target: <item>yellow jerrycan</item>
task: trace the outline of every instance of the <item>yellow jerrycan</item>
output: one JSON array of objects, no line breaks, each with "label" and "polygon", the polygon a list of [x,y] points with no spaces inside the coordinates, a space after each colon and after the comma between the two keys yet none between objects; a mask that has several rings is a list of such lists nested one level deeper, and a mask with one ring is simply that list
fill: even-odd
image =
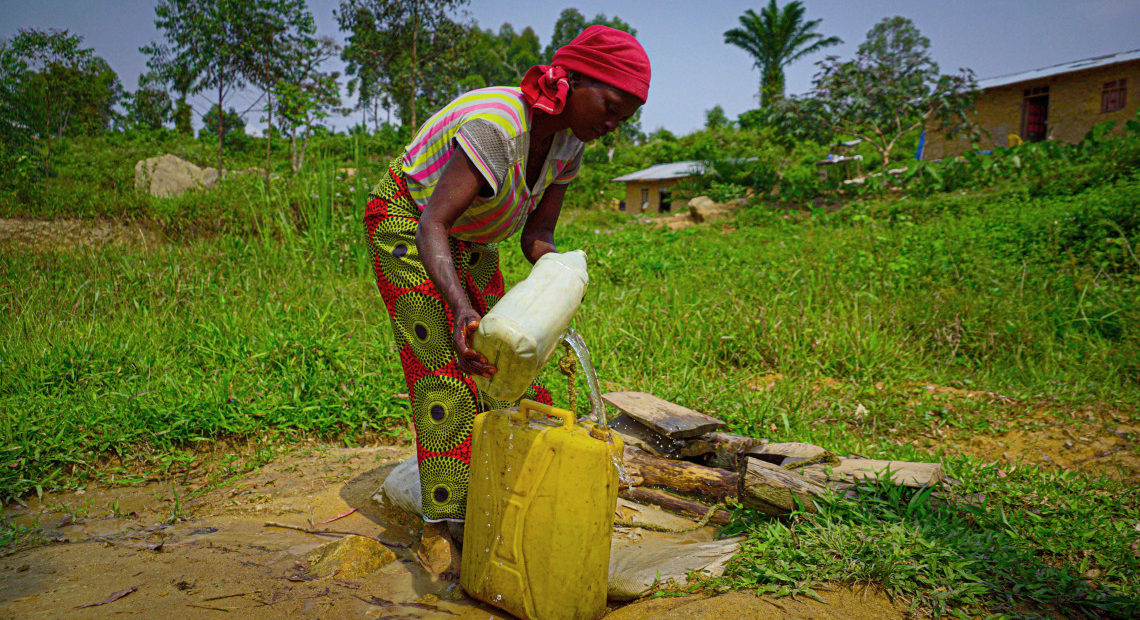
[{"label": "yellow jerrycan", "polygon": [[482,413],[474,419],[469,485],[459,582],[469,595],[527,620],[594,620],[605,613],[610,548],[623,446],[618,435],[589,421],[576,423],[572,412],[522,399],[517,411],[499,410]]}]

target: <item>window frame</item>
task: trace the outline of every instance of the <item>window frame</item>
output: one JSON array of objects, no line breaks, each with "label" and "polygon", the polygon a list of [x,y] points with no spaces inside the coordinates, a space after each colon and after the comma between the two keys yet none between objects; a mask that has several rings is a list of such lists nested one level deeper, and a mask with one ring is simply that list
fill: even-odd
[{"label": "window frame", "polygon": [[1101,113],[1111,113],[1125,109],[1127,105],[1127,78],[1119,78],[1119,79],[1103,83],[1101,94]]}]

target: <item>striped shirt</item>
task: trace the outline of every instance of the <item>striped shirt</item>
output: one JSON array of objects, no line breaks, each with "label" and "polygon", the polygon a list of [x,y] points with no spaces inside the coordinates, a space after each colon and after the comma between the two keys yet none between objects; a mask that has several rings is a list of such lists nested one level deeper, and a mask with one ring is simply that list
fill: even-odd
[{"label": "striped shirt", "polygon": [[457,98],[430,118],[404,151],[403,168],[413,201],[421,211],[425,208],[445,165],[459,145],[489,185],[489,191],[480,194],[452,225],[449,234],[457,239],[484,244],[496,243],[510,236],[521,228],[549,185],[569,183],[578,173],[584,145],[568,130],[556,134],[535,186],[528,188],[526,182],[526,168],[531,132],[530,112],[518,87],[492,87],[471,91]]}]

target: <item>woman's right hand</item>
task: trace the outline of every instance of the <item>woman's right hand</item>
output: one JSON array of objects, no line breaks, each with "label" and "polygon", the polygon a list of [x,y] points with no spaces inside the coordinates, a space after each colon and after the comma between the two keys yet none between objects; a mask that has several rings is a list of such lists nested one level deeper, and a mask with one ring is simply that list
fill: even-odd
[{"label": "woman's right hand", "polygon": [[493,374],[497,372],[497,368],[489,363],[487,358],[470,346],[472,337],[478,326],[481,316],[472,308],[468,307],[454,313],[454,327],[452,335],[454,348],[457,354],[457,365],[459,370],[469,375],[478,375],[490,379]]}]

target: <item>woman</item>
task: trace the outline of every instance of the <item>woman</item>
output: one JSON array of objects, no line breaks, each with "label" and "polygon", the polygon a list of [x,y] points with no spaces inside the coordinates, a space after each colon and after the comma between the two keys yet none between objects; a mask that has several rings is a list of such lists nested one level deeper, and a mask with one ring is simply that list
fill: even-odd
[{"label": "woman", "polygon": [[[505,405],[479,396],[470,375],[489,377],[497,370],[469,344],[481,317],[505,293],[496,244],[521,229],[522,252],[531,263],[555,248],[553,234],[567,185],[579,171],[584,144],[614,130],[646,101],[650,77],[649,58],[630,34],[603,26],[592,26],[554,54],[551,66],[534,66],[526,73],[520,88],[484,88],[464,94],[430,118],[370,195],[364,220],[379,287],[390,315],[411,400],[426,526],[419,557],[431,573],[456,572],[457,556],[445,522],[462,522],[464,515],[473,417],[480,411]],[[550,393],[534,384],[527,397],[550,404]]]}]

